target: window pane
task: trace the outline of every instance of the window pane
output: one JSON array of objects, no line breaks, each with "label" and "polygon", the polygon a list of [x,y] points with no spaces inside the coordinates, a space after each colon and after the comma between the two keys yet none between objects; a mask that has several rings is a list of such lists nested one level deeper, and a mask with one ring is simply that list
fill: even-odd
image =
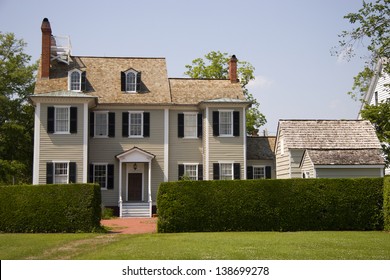
[{"label": "window pane", "polygon": [[106,188],[107,170],[107,166],[105,165],[94,165],[94,182],[99,184],[101,188]]},{"label": "window pane", "polygon": [[96,118],[95,125],[95,136],[107,136],[108,114],[106,113],[95,113],[95,120]]},{"label": "window pane", "polygon": [[130,136],[142,136],[142,113],[130,113],[129,116],[130,120],[129,121],[129,126]]},{"label": "window pane", "polygon": [[187,137],[197,137],[197,115],[195,114],[185,114],[184,117],[184,136]]},{"label": "window pane", "polygon": [[220,175],[221,173],[220,179],[223,180],[232,180],[233,176],[232,175],[232,164],[228,163],[230,164],[220,164]]},{"label": "window pane", "polygon": [[220,112],[220,135],[232,135],[232,112]]},{"label": "window pane", "polygon": [[256,179],[265,179],[265,168],[263,167],[254,167],[253,170],[253,178]]},{"label": "window pane", "polygon": [[131,72],[130,72],[126,74],[126,91],[131,92],[135,92],[136,90],[136,77],[135,73]]},{"label": "window pane", "polygon": [[59,184],[64,184],[68,183],[68,163],[55,163],[54,176],[54,183]]},{"label": "window pane", "polygon": [[55,108],[55,131],[58,132],[69,132],[69,108]]},{"label": "window pane", "polygon": [[81,81],[81,76],[79,72],[75,71],[76,72],[72,72],[71,75],[70,90],[79,91],[80,91],[80,85],[81,87],[80,79]]},{"label": "window pane", "polygon": [[185,169],[184,176],[186,176],[191,180],[197,180],[197,165],[184,165]]}]

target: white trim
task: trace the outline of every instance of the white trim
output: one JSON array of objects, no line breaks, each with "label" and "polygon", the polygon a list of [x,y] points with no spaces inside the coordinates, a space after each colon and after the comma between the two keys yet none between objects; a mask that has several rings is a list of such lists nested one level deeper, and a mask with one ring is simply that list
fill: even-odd
[{"label": "white trim", "polygon": [[199,168],[199,163],[183,163],[184,167],[184,176],[186,173],[186,167],[189,166],[194,166],[196,167],[195,172],[196,170],[196,176],[195,174],[196,179],[195,180],[197,181],[199,177],[199,171],[198,166]]},{"label": "white trim", "polygon": [[164,182],[168,182],[169,178],[169,109],[167,108],[165,109],[164,110]]},{"label": "white trim", "polygon": [[[253,179],[266,179],[266,165],[253,165],[252,167]],[[262,178],[255,178],[255,174],[254,169],[256,168],[263,168],[264,172],[264,177]]]},{"label": "white trim", "polygon": [[314,165],[315,168],[332,169],[350,168],[351,169],[360,169],[365,168],[367,169],[382,168],[383,170],[384,166],[385,165]]},{"label": "white trim", "polygon": [[[234,119],[233,114],[234,110],[230,109],[218,109],[219,115],[219,136],[217,137],[234,137],[234,127],[233,122],[234,124]],[[221,113],[230,113],[230,119],[231,133],[229,134],[221,134]]]},{"label": "white trim", "polygon": [[[183,139],[198,139],[198,122],[197,124],[198,118],[198,112],[183,112],[184,118],[184,135]],[[194,116],[195,118],[196,125],[195,126],[195,136],[186,136],[185,134],[185,130],[186,124],[185,119],[186,115],[189,116]]]},{"label": "white trim", "polygon": [[243,153],[244,157],[243,162],[244,167],[243,178],[245,181],[247,178],[247,171],[246,173],[247,167],[247,140],[246,123],[246,110],[247,109],[243,108],[243,112],[242,116],[243,122],[242,126],[243,136]]},{"label": "white trim", "polygon": [[67,180],[65,184],[69,184],[69,176],[70,174],[69,169],[70,161],[58,160],[54,160],[50,162],[54,163],[53,164],[53,184],[60,184],[58,183],[57,183],[55,179],[56,177],[55,173],[56,167],[55,165],[58,163],[66,163],[67,165]]},{"label": "white trim", "polygon": [[[54,108],[54,134],[71,134],[70,131],[70,110],[71,106],[69,105],[55,105]],[[68,110],[68,118],[67,123],[68,121],[67,130],[68,131],[57,131],[57,108],[67,108]]]},{"label": "white trim", "polygon": [[222,164],[229,165],[231,166],[231,180],[234,180],[235,176],[234,178],[234,161],[226,161],[222,160],[224,161],[218,161],[219,167],[219,180],[222,180],[224,179],[221,179],[222,175]]},{"label": "white trim", "polygon": [[83,176],[82,181],[83,183],[87,183],[88,177],[87,168],[88,170],[88,135],[89,137],[88,130],[88,104],[86,103],[84,103],[84,107],[83,108],[84,112],[83,113],[84,117],[83,126],[83,169],[82,174]]},{"label": "white trim", "polygon": [[206,107],[206,118],[204,123],[205,125],[204,132],[205,130],[205,136],[204,134],[205,140],[204,159],[205,165],[204,172],[205,178],[203,179],[208,180],[209,180],[209,107]]},{"label": "white trim", "polygon": [[[74,69],[68,72],[68,90],[70,91],[77,92],[81,92],[81,90],[82,84],[81,86],[82,80],[82,73],[84,72],[78,69]],[[79,83],[79,90],[71,90],[71,76],[74,72],[78,72],[80,76]]]},{"label": "white trim", "polygon": [[[144,111],[128,111],[129,115],[128,122],[128,131],[129,135],[128,138],[144,138],[144,133],[143,129],[144,125],[144,115],[143,117]],[[131,135],[131,114],[140,114],[141,116],[141,134],[139,135]]]},{"label": "white trim", "polygon": [[[139,72],[138,72],[133,69],[131,69],[129,70],[123,73],[125,73],[125,92],[128,93],[136,93],[137,91],[137,77]],[[133,91],[128,91],[127,88],[127,76],[129,73],[133,73],[135,76],[135,82],[134,80],[135,90]]]},{"label": "white trim", "polygon": [[119,208],[119,216],[122,217],[122,207],[123,203],[122,194],[122,162],[123,161],[119,160],[119,202],[118,200]]},{"label": "white trim", "polygon": [[40,150],[40,121],[41,107],[41,103],[36,103],[34,121],[34,147],[33,168],[33,184],[35,185],[39,184],[39,174],[40,174],[39,170]]},{"label": "white trim", "polygon": [[[94,138],[108,138],[109,122],[109,117],[108,112],[110,111],[96,111],[92,112],[94,113]],[[106,135],[98,135],[96,134],[97,120],[97,115],[102,115],[105,114],[106,116]]]}]

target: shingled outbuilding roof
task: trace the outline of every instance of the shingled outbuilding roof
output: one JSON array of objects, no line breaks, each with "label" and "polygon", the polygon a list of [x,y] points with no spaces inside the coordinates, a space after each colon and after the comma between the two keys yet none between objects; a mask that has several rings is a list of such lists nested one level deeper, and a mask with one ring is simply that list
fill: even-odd
[{"label": "shingled outbuilding roof", "polygon": [[272,136],[264,137],[260,137],[254,136],[256,137],[247,137],[247,159],[250,160],[274,160],[275,158],[274,149],[275,147],[276,137]]},{"label": "shingled outbuilding roof", "polygon": [[384,160],[379,149],[359,149],[357,150],[306,150],[306,154],[314,165],[384,165]]},{"label": "shingled outbuilding roof", "polygon": [[371,122],[364,120],[280,120],[278,127],[278,137],[283,137],[285,147],[292,149],[362,149],[381,149],[381,146]]}]

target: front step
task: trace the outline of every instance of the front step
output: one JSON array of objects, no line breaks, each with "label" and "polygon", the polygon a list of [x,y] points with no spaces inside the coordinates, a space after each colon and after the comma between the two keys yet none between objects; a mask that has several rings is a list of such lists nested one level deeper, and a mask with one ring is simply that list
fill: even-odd
[{"label": "front step", "polygon": [[122,206],[122,217],[151,217],[149,207],[149,203],[123,203]]}]

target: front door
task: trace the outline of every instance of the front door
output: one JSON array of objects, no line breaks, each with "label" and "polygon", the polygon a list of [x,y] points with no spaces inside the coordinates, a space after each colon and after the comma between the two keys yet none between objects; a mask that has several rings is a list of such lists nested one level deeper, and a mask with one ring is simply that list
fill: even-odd
[{"label": "front door", "polygon": [[142,201],[142,173],[129,173],[128,176],[128,201]]}]

